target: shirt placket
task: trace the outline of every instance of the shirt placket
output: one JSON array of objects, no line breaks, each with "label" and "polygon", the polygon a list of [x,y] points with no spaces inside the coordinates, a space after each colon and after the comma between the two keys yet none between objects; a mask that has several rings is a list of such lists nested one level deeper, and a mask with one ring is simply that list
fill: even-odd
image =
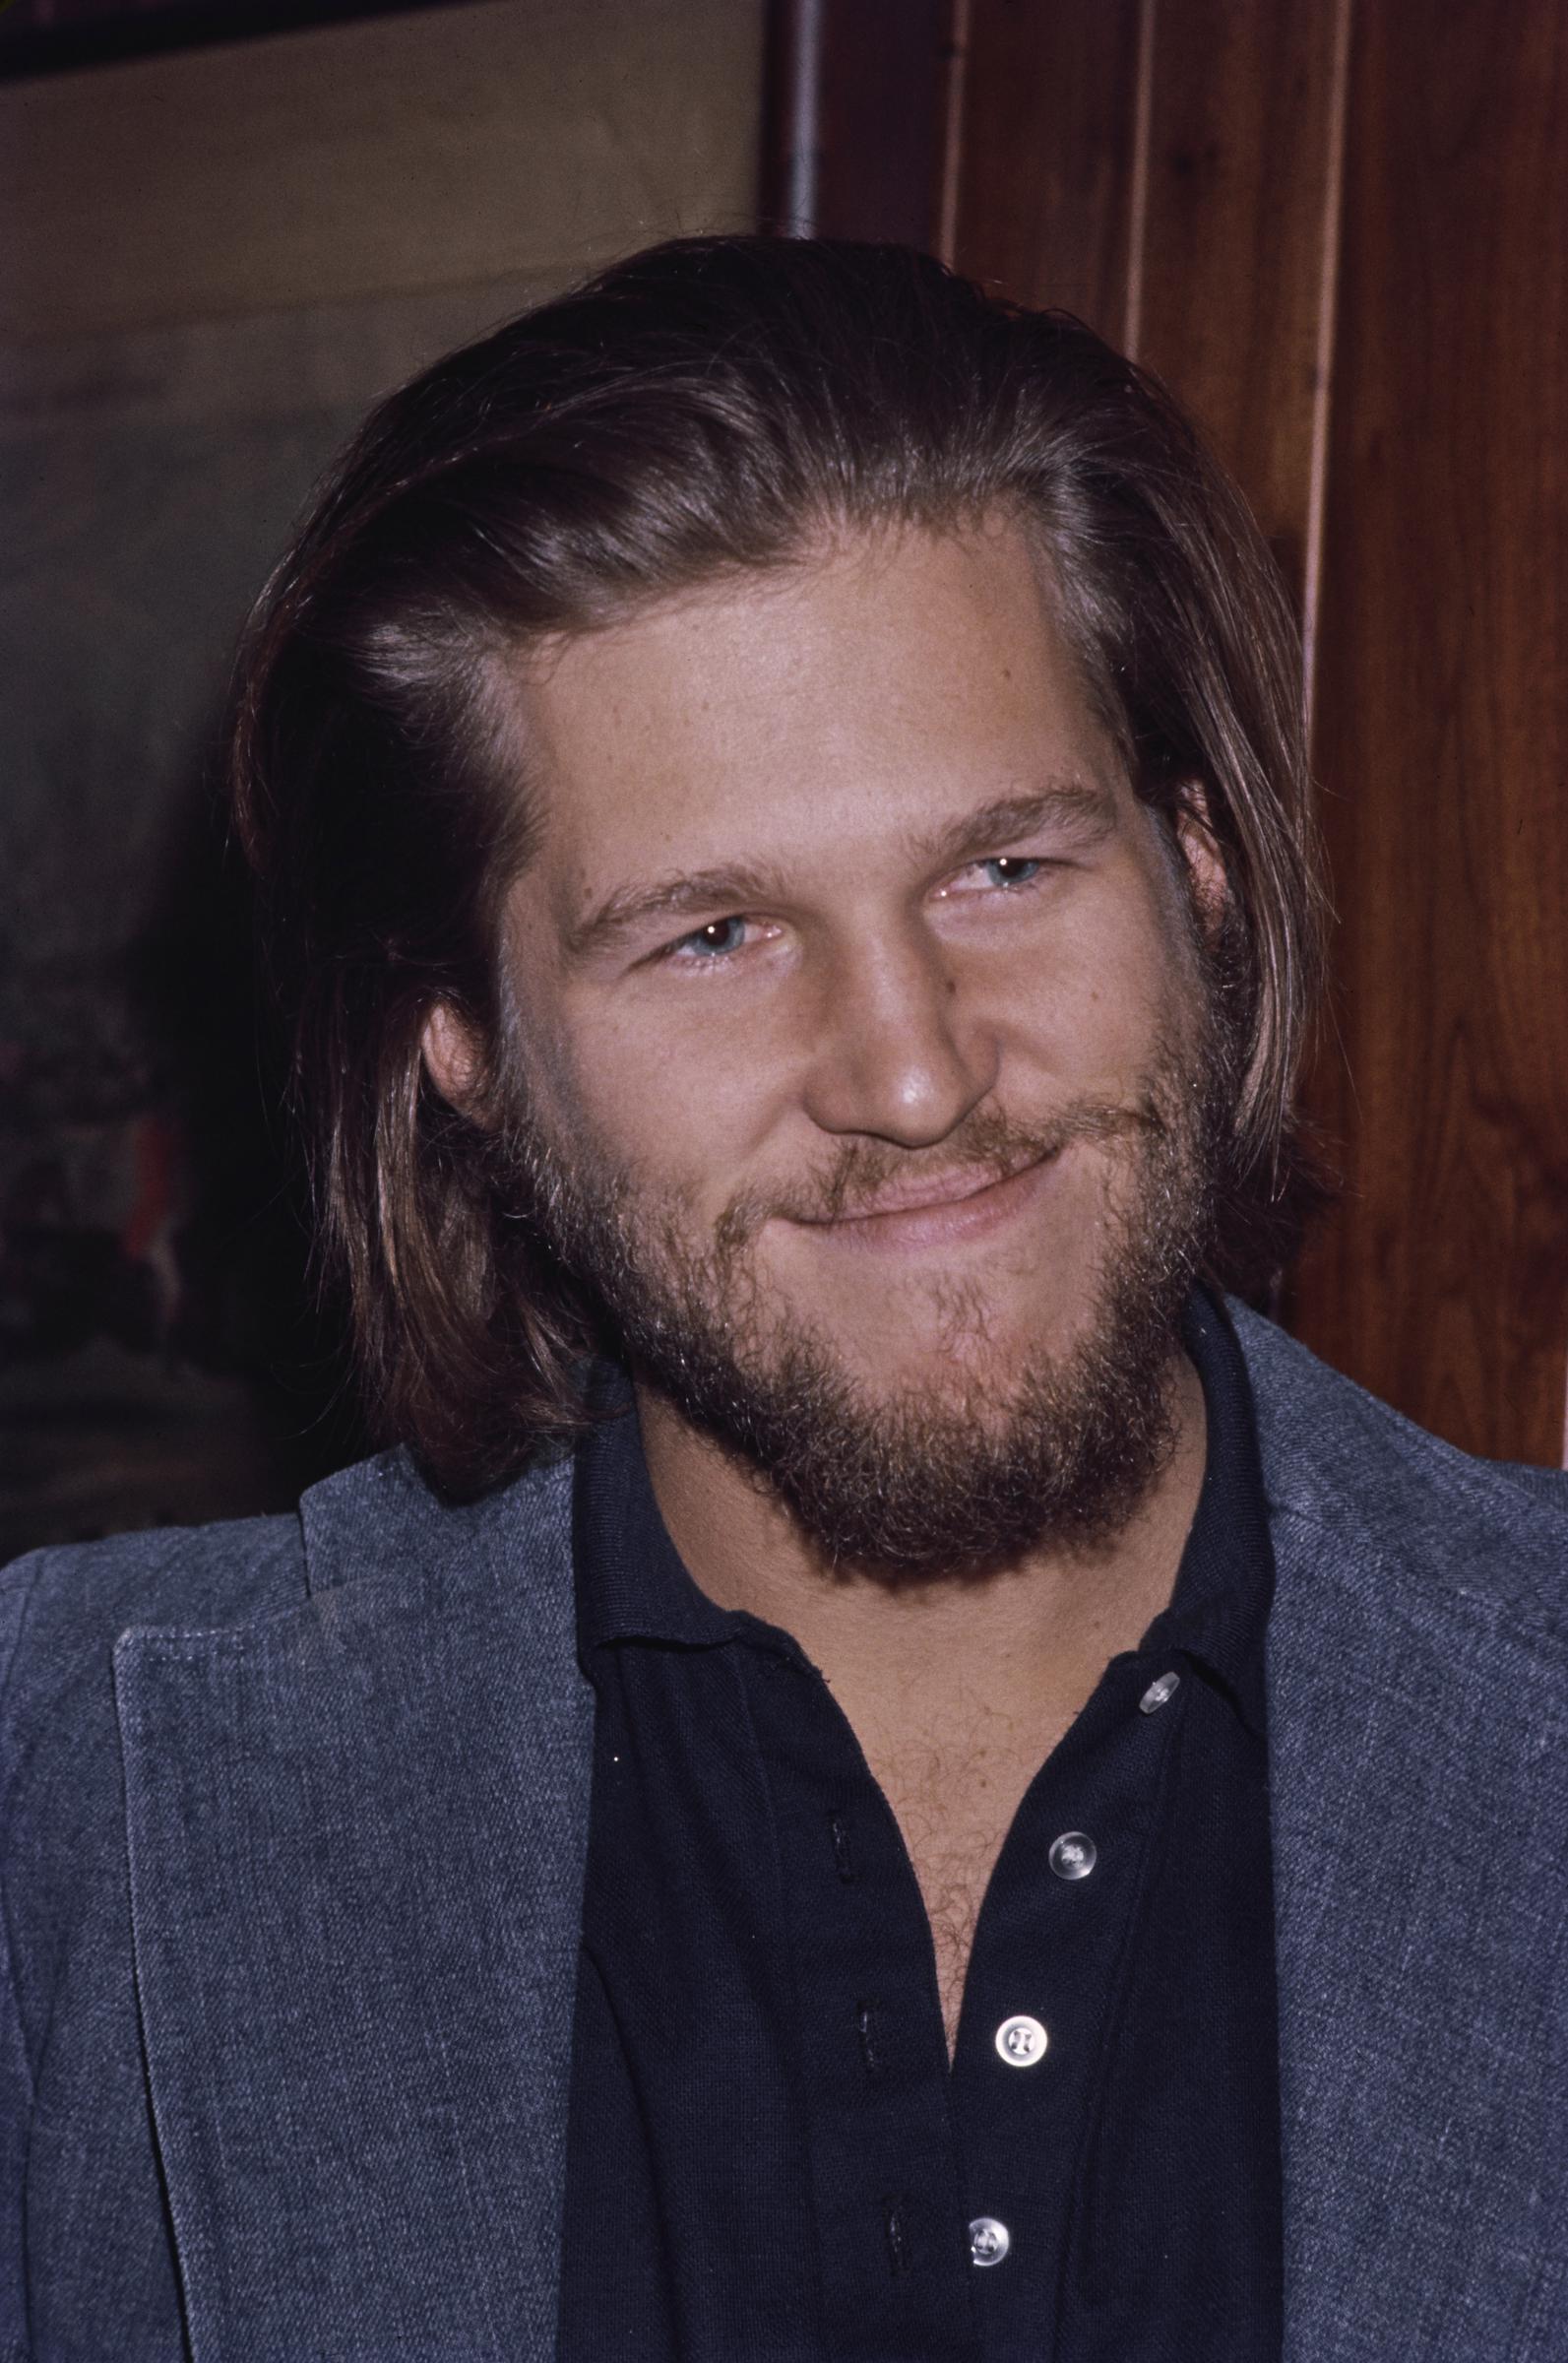
[{"label": "shirt placket", "polygon": [[1136,1944],[1151,1849],[1159,1844],[1163,1796],[1173,1768],[1184,1705],[1180,1662],[1123,1660],[1029,1789],[998,1860],[975,1933],[953,2067],[952,2105],[961,2163],[967,2241],[986,2357],[1042,2360],[1053,2353],[1060,2274],[1075,2203],[1080,2161],[1097,2106],[1101,2062],[1116,2033],[1127,1962]]}]

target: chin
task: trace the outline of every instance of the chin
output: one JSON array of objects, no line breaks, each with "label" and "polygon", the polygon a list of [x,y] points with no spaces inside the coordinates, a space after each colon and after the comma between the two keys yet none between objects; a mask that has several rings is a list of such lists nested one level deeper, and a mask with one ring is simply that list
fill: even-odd
[{"label": "chin", "polygon": [[988,1405],[1010,1402],[1025,1372],[1048,1379],[1071,1358],[1075,1339],[1088,1324],[1087,1319],[1043,1322],[1036,1306],[1031,1317],[998,1318],[981,1309],[959,1311],[940,1321],[922,1320],[846,1330],[840,1322],[807,1324],[826,1362],[867,1406],[918,1402],[933,1410],[959,1412],[983,1426]]},{"label": "chin", "polygon": [[1057,1271],[1046,1285],[1037,1275],[1007,1274],[1004,1284],[987,1287],[979,1276],[943,1274],[896,1289],[882,1288],[862,1308],[846,1304],[843,1292],[831,1304],[791,1302],[791,1318],[808,1326],[857,1383],[875,1394],[909,1383],[958,1389],[980,1378],[1005,1382],[1026,1367],[1040,1369],[1071,1355],[1078,1342],[1095,1327],[1105,1294],[1103,1274]]}]

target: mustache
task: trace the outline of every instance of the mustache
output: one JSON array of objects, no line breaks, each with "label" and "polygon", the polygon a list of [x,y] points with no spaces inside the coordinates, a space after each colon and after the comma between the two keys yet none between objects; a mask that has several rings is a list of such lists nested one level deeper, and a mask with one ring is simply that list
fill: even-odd
[{"label": "mustache", "polygon": [[728,1203],[716,1228],[716,1246],[726,1257],[745,1247],[769,1220],[783,1219],[809,1225],[850,1219],[867,1210],[894,1183],[918,1185],[926,1177],[973,1181],[977,1187],[998,1182],[1058,1154],[1077,1141],[1100,1142],[1132,1134],[1163,1134],[1170,1126],[1152,1097],[1135,1102],[1082,1101],[1036,1123],[1024,1123],[996,1110],[975,1111],[957,1131],[927,1150],[909,1150],[874,1140],[845,1141],[832,1163],[820,1173],[772,1189],[743,1191]]}]

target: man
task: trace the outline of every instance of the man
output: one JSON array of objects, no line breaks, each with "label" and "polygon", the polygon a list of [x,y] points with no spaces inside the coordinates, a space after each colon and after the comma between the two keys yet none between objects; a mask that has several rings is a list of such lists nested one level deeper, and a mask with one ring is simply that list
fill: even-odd
[{"label": "man", "polygon": [[1256,532],[1157,389],[1073,322],[1011,312],[903,251],[734,239],[659,249],[440,365],[370,420],[272,582],[243,658],[234,740],[237,822],[256,867],[329,1246],[346,1280],[368,1395],[403,1447],[316,1489],[295,1518],[148,1537],[23,1562],[6,1591],[7,2323],[17,2356],[847,2358],[1539,2359],[1568,2353],[1553,1962],[1561,1958],[1561,1481],[1467,1461],[1338,1379],[1233,1297],[1279,1267],[1305,1185],[1288,1100],[1315,973],[1315,902],[1289,626]]}]

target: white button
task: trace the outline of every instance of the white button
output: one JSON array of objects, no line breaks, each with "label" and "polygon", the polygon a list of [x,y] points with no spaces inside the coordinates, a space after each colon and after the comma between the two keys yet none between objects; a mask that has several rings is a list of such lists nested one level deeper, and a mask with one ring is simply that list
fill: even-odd
[{"label": "white button", "polygon": [[1011,2239],[1008,2227],[997,2218],[981,2215],[969,2224],[971,2261],[978,2267],[987,2267],[1000,2264],[1009,2252]]},{"label": "white button", "polygon": [[1058,1836],[1049,1848],[1048,1861],[1051,1871],[1061,1880],[1072,1882],[1087,1878],[1094,1870],[1098,1857],[1098,1850],[1093,1839],[1084,1832],[1070,1831]]},{"label": "white button", "polygon": [[1155,1713],[1168,1701],[1179,1686],[1180,1676],[1174,1672],[1168,1672],[1154,1680],[1139,1701],[1140,1711],[1146,1715]]},{"label": "white button", "polygon": [[1036,2064],[1044,2055],[1048,2046],[1047,2030],[1035,2016],[1019,2013],[1004,2020],[997,2029],[994,2040],[996,2050],[1004,2062],[1013,2067],[1026,2068]]}]

